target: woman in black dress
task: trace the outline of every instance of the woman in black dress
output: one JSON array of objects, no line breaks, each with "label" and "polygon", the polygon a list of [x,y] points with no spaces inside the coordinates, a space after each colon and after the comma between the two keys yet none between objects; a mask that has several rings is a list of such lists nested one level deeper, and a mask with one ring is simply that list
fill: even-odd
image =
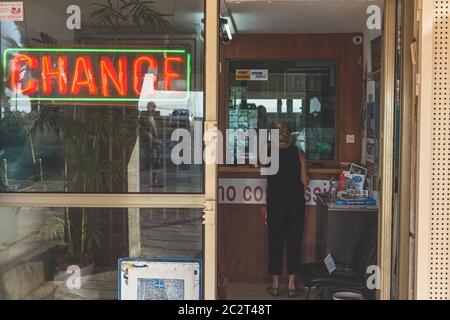
[{"label": "woman in black dress", "polygon": [[305,211],[305,207],[304,186],[309,185],[309,178],[307,173],[306,158],[304,152],[292,144],[292,133],[287,123],[279,121],[275,123],[275,129],[279,129],[279,169],[276,175],[268,176],[267,203],[267,217],[269,252],[269,272],[272,276],[272,284],[267,291],[274,296],[278,296],[282,293],[279,288],[279,277],[282,273],[282,264],[283,248],[286,241],[287,246],[287,266],[289,278],[288,289],[288,296],[293,297],[297,296],[296,283],[296,275],[299,271],[300,257],[300,247],[302,239]]}]

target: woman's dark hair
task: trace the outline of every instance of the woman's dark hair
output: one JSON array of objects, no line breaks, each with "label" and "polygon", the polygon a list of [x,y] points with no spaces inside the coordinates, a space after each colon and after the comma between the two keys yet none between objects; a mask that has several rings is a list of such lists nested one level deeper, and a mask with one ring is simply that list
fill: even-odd
[{"label": "woman's dark hair", "polygon": [[290,144],[291,142],[292,136],[292,132],[287,122],[282,120],[276,120],[274,123],[274,129],[278,129],[279,131],[279,143],[282,144]]}]

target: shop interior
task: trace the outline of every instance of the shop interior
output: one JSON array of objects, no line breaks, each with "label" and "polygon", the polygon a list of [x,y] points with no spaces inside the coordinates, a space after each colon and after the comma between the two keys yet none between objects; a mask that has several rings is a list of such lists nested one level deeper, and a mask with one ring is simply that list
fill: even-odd
[{"label": "shop interior", "polygon": [[[307,203],[301,250],[301,268],[299,286],[306,289],[297,299],[331,299],[333,293],[340,291],[360,292],[365,299],[375,299],[375,292],[356,287],[367,279],[365,271],[369,265],[376,265],[376,245],[380,180],[379,172],[381,55],[382,51],[382,20],[377,22],[368,7],[373,4],[377,9],[375,17],[383,18],[383,1],[246,1],[222,0],[221,4],[220,87],[219,126],[221,130],[231,129],[245,132],[251,129],[270,129],[276,119],[286,121],[293,132],[293,143],[306,153],[310,184],[305,190]],[[261,209],[265,203],[260,193],[265,187],[265,177],[260,175],[260,170],[247,154],[239,159],[247,164],[221,166],[219,170],[218,217],[218,258],[220,279],[219,294],[232,299],[274,299],[265,291],[271,279],[267,269],[267,230]],[[349,277],[343,270],[341,287],[332,288],[333,281],[320,282],[317,269],[325,269],[324,259],[329,255],[338,266],[355,270],[357,274]],[[339,198],[354,192],[355,185],[341,187],[339,180],[353,179],[359,174],[364,174],[364,185],[356,185],[357,193],[365,196],[348,195],[349,199],[371,199],[369,203],[350,200],[340,205],[329,201],[331,185],[338,184]],[[281,290],[286,290],[287,275],[281,277]],[[307,286],[316,287],[309,291]],[[287,299],[286,294],[279,299]]]}]

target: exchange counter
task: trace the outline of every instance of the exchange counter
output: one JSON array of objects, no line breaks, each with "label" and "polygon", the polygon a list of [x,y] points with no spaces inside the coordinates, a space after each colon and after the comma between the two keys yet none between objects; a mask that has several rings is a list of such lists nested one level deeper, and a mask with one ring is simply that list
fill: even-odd
[{"label": "exchange counter", "polygon": [[[260,169],[253,167],[224,167],[219,167],[218,214],[218,254],[219,270],[227,273],[228,281],[235,282],[251,282],[260,283],[269,280],[269,276],[267,272],[267,232],[263,215],[261,209],[265,204],[266,178],[260,175]],[[318,195],[329,190],[329,180],[333,177],[337,177],[342,168],[333,168],[312,168],[308,170],[311,182],[309,186],[305,188],[306,209],[305,216],[305,221],[301,251],[301,263],[316,262],[316,223],[317,211],[316,200]]]}]

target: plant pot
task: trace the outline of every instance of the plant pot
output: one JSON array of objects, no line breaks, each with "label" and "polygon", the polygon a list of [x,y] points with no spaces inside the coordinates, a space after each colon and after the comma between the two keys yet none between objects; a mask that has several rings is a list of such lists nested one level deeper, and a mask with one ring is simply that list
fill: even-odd
[{"label": "plant pot", "polygon": [[85,277],[93,274],[95,266],[95,262],[93,261],[85,261],[87,262],[73,263],[61,262],[58,268],[58,270],[54,276],[54,280],[57,281],[65,281],[71,276],[75,273],[72,271],[67,272],[68,268],[72,266],[77,266],[80,270],[80,275],[81,277]]}]

